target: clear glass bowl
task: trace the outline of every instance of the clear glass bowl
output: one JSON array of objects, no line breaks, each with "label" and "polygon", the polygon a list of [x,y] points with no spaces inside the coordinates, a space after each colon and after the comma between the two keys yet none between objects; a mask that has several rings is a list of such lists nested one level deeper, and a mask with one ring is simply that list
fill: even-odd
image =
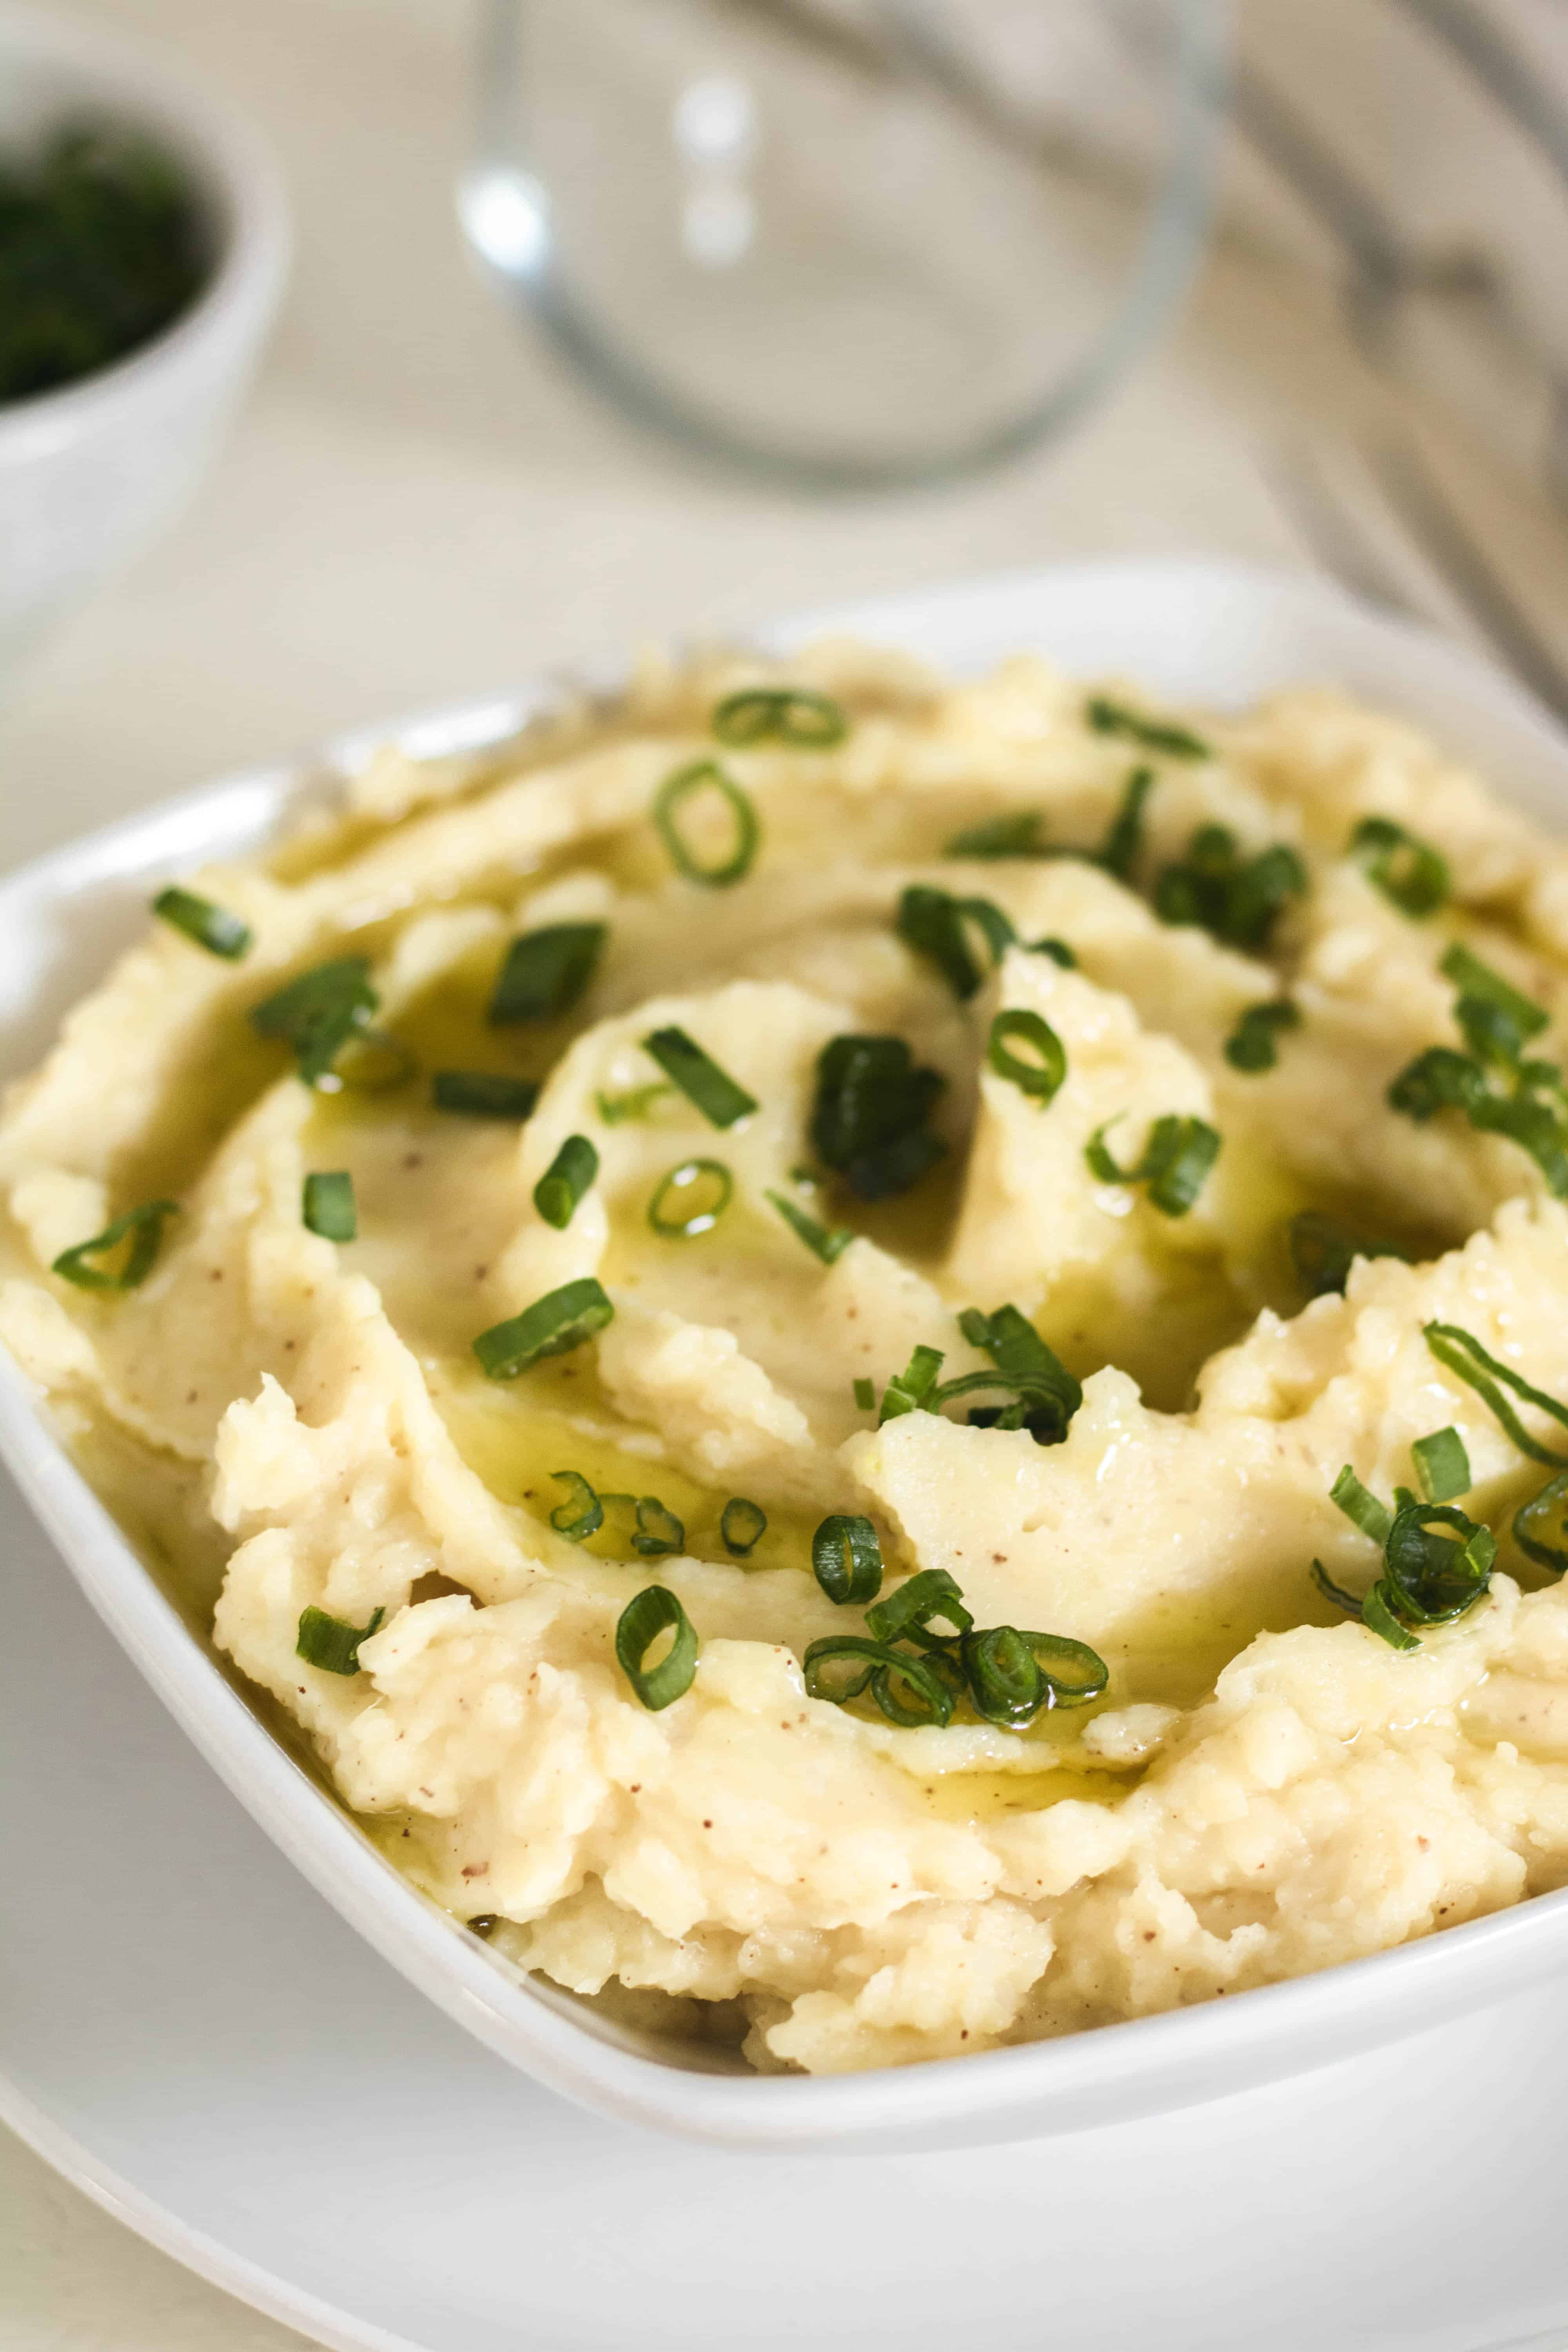
[{"label": "clear glass bowl", "polygon": [[463,229],[485,266],[589,377],[635,415],[698,447],[810,488],[858,489],[939,479],[999,459],[1075,418],[1102,393],[1170,313],[1201,250],[1223,121],[1226,0],[482,0],[479,147],[458,191]]}]

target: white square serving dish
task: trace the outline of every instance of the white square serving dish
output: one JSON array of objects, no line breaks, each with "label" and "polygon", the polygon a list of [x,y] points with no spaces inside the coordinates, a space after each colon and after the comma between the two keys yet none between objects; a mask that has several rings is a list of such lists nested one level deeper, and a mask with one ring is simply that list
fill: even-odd
[{"label": "white square serving dish", "polygon": [[[15,1367],[0,1358],[0,1452],[91,1603],[213,1768],[307,1878],[391,1964],[496,2053],[531,2076],[603,2113],[735,2147],[908,2149],[1005,2140],[1108,2124],[1222,2095],[1427,2030],[1458,2012],[1521,1990],[1568,1964],[1568,1890],[1319,1976],[1050,2042],[846,2077],[757,2079],[721,2052],[632,2034],[551,1987],[521,1979],[402,1879],[266,1729],[208,1646],[193,1635],[77,1470]],[[784,650],[824,631],[851,630],[972,676],[1009,652],[1037,650],[1074,674],[1123,673],[1173,698],[1237,707],[1287,683],[1329,679],[1412,717],[1482,770],[1503,794],[1548,824],[1568,819],[1568,742],[1521,689],[1451,643],[1358,607],[1316,582],[1219,562],[1155,560],[1058,566],[821,611],[768,629],[763,641]],[[233,778],[67,846],[0,882],[0,1076],[16,1075],[39,1058],[65,1012],[142,925],[151,887],[189,866],[252,851],[382,740],[429,754],[504,740],[560,690],[547,677],[519,690],[358,731],[308,760]]]}]

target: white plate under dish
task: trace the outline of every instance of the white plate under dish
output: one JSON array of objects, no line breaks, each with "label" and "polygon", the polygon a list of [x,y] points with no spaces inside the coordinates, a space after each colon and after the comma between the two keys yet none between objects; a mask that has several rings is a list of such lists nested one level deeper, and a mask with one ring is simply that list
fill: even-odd
[{"label": "white plate under dish", "polygon": [[[94,1607],[220,1776],[304,1874],[386,1958],[461,2024],[524,2073],[605,2114],[734,2145],[779,2150],[949,2147],[1113,2124],[1287,2077],[1424,2030],[1534,1985],[1568,1963],[1568,1890],[1315,1978],[1047,2043],[856,2076],[755,2079],[710,2050],[676,2048],[614,2029],[549,1987],[523,1982],[402,1880],[269,1735],[160,1593],[5,1365],[0,1367],[0,1451]],[[1244,703],[1284,682],[1329,677],[1427,723],[1521,805],[1550,821],[1568,809],[1568,747],[1521,693],[1451,644],[1364,612],[1321,586],[1232,565],[1158,562],[1069,566],[932,590],[812,616],[770,633],[784,647],[824,627],[854,629],[968,673],[1018,649],[1039,649],[1077,673],[1123,672],[1165,695],[1220,704]],[[142,921],[150,880],[258,844],[320,780],[320,762],[225,783],[57,853],[0,885],[0,1063],[20,1068],[40,1049],[60,1013]],[[431,751],[504,735],[548,688],[516,698],[469,705],[379,730]],[[377,737],[367,732],[328,750],[329,761],[352,763]]]}]

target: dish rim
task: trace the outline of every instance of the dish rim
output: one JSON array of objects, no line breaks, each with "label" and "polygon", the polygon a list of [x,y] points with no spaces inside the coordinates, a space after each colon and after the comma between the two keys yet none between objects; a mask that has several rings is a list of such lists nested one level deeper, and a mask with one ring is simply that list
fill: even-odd
[{"label": "dish rim", "polygon": [[[557,1988],[521,1979],[403,1878],[262,1723],[209,1648],[195,1639],[66,1452],[17,1366],[0,1354],[0,1454],[90,1603],[214,1770],[301,1873],[380,1955],[495,2053],[553,2090],[619,2119],[734,2147],[782,2149],[946,2147],[1080,2128],[1196,2103],[1312,2068],[1527,1987],[1553,1969],[1568,1935],[1568,1888],[1317,1974],[1058,2039],[848,2075],[763,2077],[724,2070],[710,2053],[690,2063],[591,2014]],[[783,652],[816,635],[849,630],[933,654],[955,672],[1042,641],[1031,600],[1065,608],[1052,654],[1083,606],[1142,593],[1167,603],[1173,637],[1222,619],[1262,630],[1355,640],[1394,683],[1424,682],[1428,699],[1467,705],[1521,748],[1539,798],[1568,797],[1568,741],[1521,688],[1436,634],[1368,610],[1311,578],[1224,561],[1154,557],[1037,567],[821,608],[757,632],[757,642]],[[501,741],[570,687],[602,693],[616,680],[590,671],[541,672],[513,693],[467,698],[341,732],[309,755],[240,772],[66,844],[0,879],[0,937],[61,916],[93,886],[129,886],[258,844],[293,806],[389,740],[418,753]],[[0,1055],[16,1022],[16,1009],[0,1013]]]}]

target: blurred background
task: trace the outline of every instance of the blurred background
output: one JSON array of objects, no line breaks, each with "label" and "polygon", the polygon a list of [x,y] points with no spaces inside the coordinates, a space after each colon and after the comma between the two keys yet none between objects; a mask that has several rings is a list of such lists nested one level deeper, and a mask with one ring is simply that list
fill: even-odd
[{"label": "blurred background", "polygon": [[[787,609],[960,573],[1093,553],[1203,551],[1325,572],[1484,647],[1568,719],[1568,10],[1541,0],[95,0],[71,11],[240,110],[278,160],[294,222],[293,264],[258,373],[233,422],[189,437],[195,492],[133,561],[68,597],[0,677],[0,867],[127,809],[357,723],[671,634],[733,631]],[[5,2141],[0,2154],[0,2346],[194,2352],[294,2340],[177,2272]],[[49,456],[70,390],[0,403],[0,501]],[[276,239],[235,336],[260,335],[283,257]],[[0,175],[4,170],[11,11],[0,4]],[[120,469],[134,486],[153,463],[132,419]],[[0,528],[0,592],[25,551]],[[84,530],[102,503],[92,485],[73,493]]]}]

